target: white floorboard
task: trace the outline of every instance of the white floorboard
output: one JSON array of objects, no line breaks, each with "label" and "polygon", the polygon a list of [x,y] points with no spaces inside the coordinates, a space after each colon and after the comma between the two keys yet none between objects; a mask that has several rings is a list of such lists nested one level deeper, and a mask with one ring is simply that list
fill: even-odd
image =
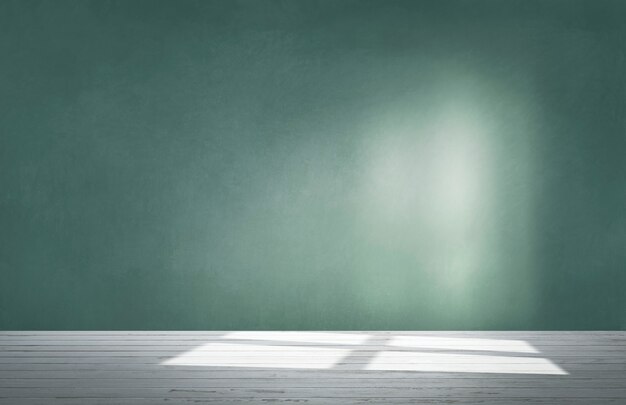
[{"label": "white floorboard", "polygon": [[62,331],[40,332],[12,331],[0,333],[0,405],[79,404],[219,404],[251,403],[350,404],[564,404],[583,405],[626,404],[626,332],[406,332],[227,332],[162,332]]}]

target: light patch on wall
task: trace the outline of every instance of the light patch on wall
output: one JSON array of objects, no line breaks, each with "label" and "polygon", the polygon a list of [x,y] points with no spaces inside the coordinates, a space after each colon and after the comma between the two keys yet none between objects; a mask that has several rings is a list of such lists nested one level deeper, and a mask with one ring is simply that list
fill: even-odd
[{"label": "light patch on wall", "polygon": [[468,95],[456,95],[448,102],[442,103],[436,114],[427,115],[414,113],[416,119],[395,123],[394,114],[380,126],[368,141],[369,158],[365,174],[364,200],[371,202],[372,209],[371,214],[388,223],[412,219],[436,221],[432,225],[447,232],[453,231],[466,224],[484,207],[491,181],[490,175],[491,149],[489,137],[492,130],[489,120],[483,119],[483,113],[476,106],[477,102]]},{"label": "light patch on wall", "polygon": [[488,174],[486,166],[489,158],[488,146],[481,129],[476,120],[457,112],[450,112],[443,123],[438,124],[433,130],[435,134],[433,141],[428,145],[429,164],[428,177],[432,208],[439,227],[446,232],[459,232],[464,230],[471,222],[483,207],[483,200],[486,196],[488,179]]},{"label": "light patch on wall", "polygon": [[471,280],[483,265],[492,241],[488,230],[482,222],[489,217],[493,202],[493,153],[490,139],[493,130],[491,121],[485,118],[484,106],[480,97],[459,85],[458,94],[447,95],[437,107],[430,106],[431,114],[415,113],[415,118],[395,121],[390,117],[409,114],[402,109],[398,115],[391,114],[369,139],[369,160],[365,171],[366,175],[363,197],[366,209],[365,221],[370,227],[365,230],[374,242],[395,250],[408,257],[406,253],[412,250],[416,261],[424,265],[419,270],[430,274],[438,283],[437,288],[446,288],[461,308],[468,309],[466,294],[471,294]]},{"label": "light patch on wall", "polygon": [[489,245],[487,233],[481,222],[488,217],[491,202],[490,155],[490,147],[487,136],[488,128],[481,126],[479,116],[468,108],[465,112],[459,105],[444,114],[444,120],[433,129],[435,135],[428,147],[430,159],[429,164],[428,188],[430,193],[427,220],[430,237],[437,241],[440,267],[438,270],[442,280],[452,293],[461,294],[467,291],[467,284],[483,264]]}]

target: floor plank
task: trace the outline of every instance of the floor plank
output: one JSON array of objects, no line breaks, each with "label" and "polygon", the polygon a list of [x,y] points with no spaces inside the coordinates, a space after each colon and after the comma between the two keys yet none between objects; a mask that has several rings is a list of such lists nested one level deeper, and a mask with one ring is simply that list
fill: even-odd
[{"label": "floor plank", "polygon": [[79,404],[118,404],[122,405],[214,403],[393,404],[575,404],[626,404],[626,332],[522,332],[350,331],[293,332],[113,331],[10,331],[0,333],[0,405]]}]

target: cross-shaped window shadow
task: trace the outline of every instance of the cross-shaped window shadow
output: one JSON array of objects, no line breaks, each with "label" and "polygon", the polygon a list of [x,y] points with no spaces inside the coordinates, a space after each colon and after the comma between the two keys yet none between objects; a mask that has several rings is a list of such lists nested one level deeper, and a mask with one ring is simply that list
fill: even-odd
[{"label": "cross-shaped window shadow", "polygon": [[383,333],[279,332],[231,332],[203,345],[160,363],[164,365],[220,367],[274,368],[346,370],[480,373],[529,374],[564,375],[568,373],[548,359],[536,356],[540,352],[526,341],[518,340],[427,336]]}]

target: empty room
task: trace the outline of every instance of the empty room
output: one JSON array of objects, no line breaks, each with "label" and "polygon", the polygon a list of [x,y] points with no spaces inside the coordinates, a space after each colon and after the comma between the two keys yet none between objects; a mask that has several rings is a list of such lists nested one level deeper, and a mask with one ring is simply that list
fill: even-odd
[{"label": "empty room", "polygon": [[626,0],[0,0],[0,405],[380,404],[585,405],[626,405]]}]

